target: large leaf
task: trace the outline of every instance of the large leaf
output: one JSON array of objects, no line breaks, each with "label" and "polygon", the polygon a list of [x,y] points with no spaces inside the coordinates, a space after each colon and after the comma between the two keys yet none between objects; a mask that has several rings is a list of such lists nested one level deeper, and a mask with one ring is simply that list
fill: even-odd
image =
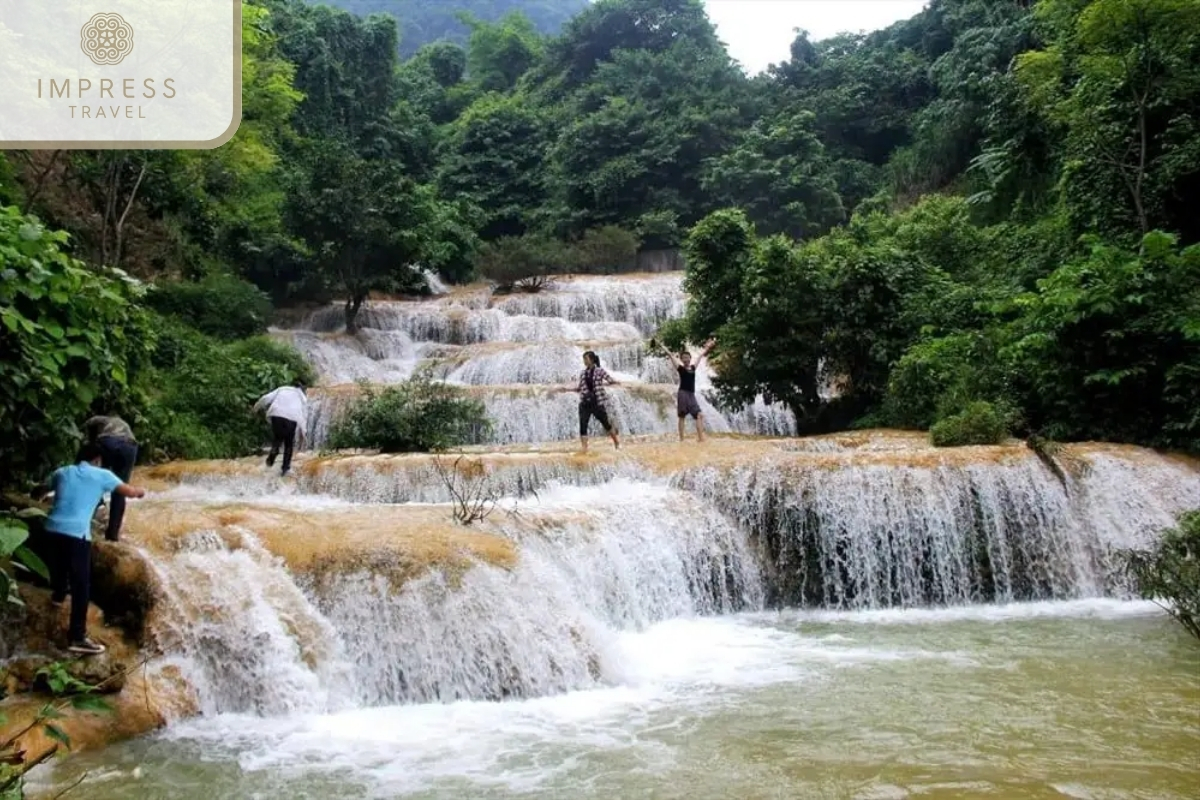
[{"label": "large leaf", "polygon": [[0,523],[0,558],[9,557],[26,541],[29,535],[27,528],[23,525],[14,525],[10,523]]},{"label": "large leaf", "polygon": [[23,545],[15,550],[13,554],[14,563],[27,569],[40,577],[44,580],[49,581],[50,577],[49,571],[47,566],[39,556],[27,547]]}]

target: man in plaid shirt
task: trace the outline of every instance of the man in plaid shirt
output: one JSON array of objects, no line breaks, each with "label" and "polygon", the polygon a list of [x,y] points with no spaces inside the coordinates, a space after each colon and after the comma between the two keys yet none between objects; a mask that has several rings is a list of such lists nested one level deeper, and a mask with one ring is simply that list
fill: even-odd
[{"label": "man in plaid shirt", "polygon": [[619,385],[600,365],[600,359],[594,352],[589,350],[582,355],[585,368],[581,374],[577,387],[580,397],[579,407],[580,439],[583,453],[588,452],[588,434],[590,421],[593,416],[602,426],[612,440],[615,447],[619,449],[618,431],[610,421],[607,409],[607,398],[605,385]]}]

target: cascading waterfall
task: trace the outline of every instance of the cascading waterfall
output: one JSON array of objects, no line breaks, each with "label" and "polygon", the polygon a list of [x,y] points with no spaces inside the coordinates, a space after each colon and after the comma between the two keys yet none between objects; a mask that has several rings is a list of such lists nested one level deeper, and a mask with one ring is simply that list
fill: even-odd
[{"label": "cascading waterfall", "polygon": [[[486,520],[466,529],[450,521],[454,495],[441,463],[429,455],[302,457],[286,484],[256,461],[165,466],[160,479],[180,485],[155,502],[202,519],[152,555],[167,595],[152,630],[191,684],[203,712],[275,715],[369,706],[538,697],[629,683],[621,638],[664,622],[784,607],[858,609],[1127,596],[1114,551],[1145,544],[1181,510],[1200,504],[1200,473],[1194,465],[1133,448],[1078,445],[1065,448],[1059,475],[1022,446],[936,450],[921,436],[880,432],[800,439],[713,439],[701,446],[639,442],[615,452],[601,441],[592,456],[580,459],[555,443],[577,436],[575,382],[582,352],[593,348],[622,385],[611,389],[612,412],[626,435],[674,433],[674,374],[665,360],[649,353],[643,337],[684,308],[679,275],[571,280],[544,294],[493,298],[485,291],[451,290],[430,301],[370,303],[362,313],[363,330],[353,338],[342,332],[340,307],[313,313],[300,330],[276,330],[299,347],[324,379],[311,393],[310,440],[320,445],[337,414],[359,391],[351,382],[395,383],[423,366],[482,400],[494,424],[485,444],[535,445],[478,454],[481,478],[501,504]],[[787,436],[796,426],[788,411],[759,402],[733,413],[719,411],[701,396],[710,432]],[[229,524],[213,525],[229,504],[303,514],[318,532],[291,537],[254,526],[266,517],[228,511]],[[383,545],[392,533],[409,537],[398,551]],[[357,525],[369,534],[338,545]],[[429,556],[436,547],[457,555],[448,561]],[[710,388],[710,374],[700,373],[697,387]]]},{"label": "cascading waterfall", "polygon": [[[344,311],[335,304],[312,313],[299,330],[276,330],[274,335],[292,341],[310,361],[330,391],[313,393],[309,429],[311,446],[321,447],[331,425],[355,392],[344,385],[359,381],[385,385],[408,379],[418,367],[430,367],[436,378],[473,388],[484,402],[493,427],[477,444],[530,443],[574,438],[578,431],[574,386],[582,366],[582,352],[592,349],[623,387],[612,392],[614,421],[626,435],[670,434],[675,429],[674,388],[677,377],[665,358],[649,353],[644,340],[664,321],[682,314],[686,303],[679,273],[648,276],[562,279],[541,293],[493,297],[488,290],[468,289],[421,301],[370,301],[359,313],[360,332],[352,337],[344,334]],[[697,379],[708,427],[712,432],[786,436],[795,432],[795,417],[783,406],[758,402],[734,411],[719,411],[702,394],[712,385],[704,368]]]},{"label": "cascading waterfall", "polygon": [[757,538],[769,565],[772,604],[846,608],[907,607],[1128,594],[1128,583],[1114,556],[1118,549],[1143,547],[1180,512],[1200,505],[1200,477],[1192,467],[1157,457],[1137,464],[1102,454],[1091,454],[1080,475],[1062,483],[1031,452],[999,460],[924,465],[884,459],[870,464],[849,455],[840,460],[766,462],[727,469],[696,468],[679,475],[676,483],[726,508]]},{"label": "cascading waterfall", "polygon": [[225,535],[203,530],[181,538],[174,552],[157,561],[170,598],[154,632],[160,642],[170,643],[205,712],[249,712],[265,715],[363,705],[541,696],[622,681],[621,664],[611,657],[611,636],[667,619],[761,608],[764,594],[756,560],[741,532],[717,511],[665,486],[619,482],[600,487],[551,491],[534,505],[519,503],[497,511],[497,532],[519,543],[521,557],[512,568],[477,562],[460,571],[435,571],[399,582],[388,571],[396,562],[386,559],[368,569],[354,560],[343,567],[294,577],[247,532]]},{"label": "cascading waterfall", "polygon": [[230,541],[212,531],[197,531],[179,539],[176,552],[154,560],[167,596],[151,630],[155,642],[177,663],[195,693],[201,713],[247,712],[268,716],[291,712],[327,710],[344,704],[351,695],[348,664],[342,657],[337,632],[306,597],[279,558],[267,552],[248,531]]}]

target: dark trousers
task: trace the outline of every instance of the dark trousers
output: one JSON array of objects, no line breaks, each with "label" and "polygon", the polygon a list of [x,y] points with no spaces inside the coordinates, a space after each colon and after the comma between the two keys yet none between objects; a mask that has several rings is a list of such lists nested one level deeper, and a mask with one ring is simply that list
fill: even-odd
[{"label": "dark trousers", "polygon": [[52,600],[62,603],[69,591],[71,598],[69,641],[73,643],[83,640],[86,635],[86,620],[90,597],[91,556],[92,546],[90,540],[49,531],[47,535],[48,567],[51,579]]},{"label": "dark trousers", "polygon": [[282,473],[287,473],[290,469],[294,447],[294,442],[297,426],[296,421],[273,416],[269,418],[272,430],[272,445],[266,462],[268,467],[273,466],[282,444],[283,451]]},{"label": "dark trousers", "polygon": [[612,425],[605,407],[599,403],[593,402],[581,402],[579,406],[579,422],[580,436],[584,437],[588,436],[588,432],[590,419],[594,417],[601,425],[606,433],[612,430]]},{"label": "dark trousers", "polygon": [[[139,450],[136,444],[124,439],[109,437],[102,437],[98,441],[102,454],[102,466],[115,474],[125,483],[129,483]],[[108,522],[105,536],[108,541],[118,541],[126,506],[126,498],[113,491],[110,498],[110,506]]]}]

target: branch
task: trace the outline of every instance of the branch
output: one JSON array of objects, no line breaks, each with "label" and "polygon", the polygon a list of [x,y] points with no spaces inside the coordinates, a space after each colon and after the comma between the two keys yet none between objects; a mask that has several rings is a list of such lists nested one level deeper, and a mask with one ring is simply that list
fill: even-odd
[{"label": "branch", "polygon": [[58,800],[77,787],[87,778],[90,773],[85,770],[75,782],[65,788],[54,796],[51,800]]},{"label": "branch", "polygon": [[55,744],[45,751],[32,761],[25,764],[6,781],[0,785],[0,793],[4,793],[9,788],[23,779],[24,775],[37,766],[45,762],[57,752],[59,746]]}]

